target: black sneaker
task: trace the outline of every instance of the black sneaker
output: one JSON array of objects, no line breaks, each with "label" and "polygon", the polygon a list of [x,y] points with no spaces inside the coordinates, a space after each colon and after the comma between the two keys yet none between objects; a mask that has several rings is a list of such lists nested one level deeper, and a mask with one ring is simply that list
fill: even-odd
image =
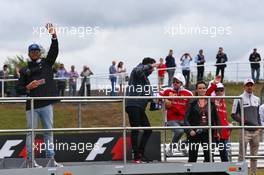
[{"label": "black sneaker", "polygon": [[150,163],[154,161],[150,159],[143,154],[141,154],[141,163]]}]

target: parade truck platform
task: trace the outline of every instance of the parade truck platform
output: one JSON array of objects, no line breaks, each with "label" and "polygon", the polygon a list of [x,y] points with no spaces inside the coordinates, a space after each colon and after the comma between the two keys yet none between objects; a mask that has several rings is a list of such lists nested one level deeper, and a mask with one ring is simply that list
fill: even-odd
[{"label": "parade truck platform", "polygon": [[[194,174],[217,174],[244,175],[248,175],[248,164],[247,159],[252,158],[252,156],[247,156],[246,151],[243,149],[243,161],[239,162],[220,162],[219,160],[213,162],[212,154],[210,154],[210,162],[202,162],[200,155],[197,163],[188,163],[186,157],[182,158],[181,156],[174,158],[166,158],[165,153],[164,144],[159,137],[159,143],[153,138],[149,145],[149,154],[158,155],[159,158],[150,163],[132,163],[129,150],[127,145],[129,141],[128,137],[131,130],[145,130],[149,129],[160,132],[177,128],[177,126],[164,126],[142,127],[130,127],[126,125],[125,104],[125,99],[130,98],[143,98],[141,97],[130,97],[122,96],[118,97],[56,97],[54,99],[59,99],[63,102],[85,103],[100,102],[104,103],[113,102],[121,103],[123,108],[122,119],[122,126],[118,127],[102,127],[84,128],[80,127],[74,128],[35,129],[12,129],[0,130],[1,134],[9,133],[8,137],[13,134],[21,134],[10,139],[24,145],[24,141],[21,137],[21,135],[25,135],[26,132],[31,132],[33,136],[37,133],[47,131],[56,133],[59,132],[65,134],[69,132],[73,134],[65,137],[64,140],[71,139],[71,137],[85,140],[90,138],[94,139],[93,143],[101,139],[101,135],[106,140],[110,141],[114,140],[115,144],[110,149],[111,154],[113,154],[114,147],[117,145],[122,148],[122,160],[116,161],[109,160],[105,161],[100,161],[90,158],[93,156],[86,156],[86,158],[81,161],[69,161],[82,156],[82,153],[78,155],[70,154],[66,158],[62,153],[58,152],[58,155],[63,155],[61,159],[57,162],[63,164],[63,167],[54,167],[54,159],[36,158],[32,155],[32,160],[34,160],[43,167],[31,168],[30,163],[24,158],[3,157],[0,161],[0,175],[27,175],[31,174],[36,175],[85,175],[89,174],[94,175],[145,175],[152,174],[157,175]],[[25,100],[32,100],[31,104],[34,109],[33,100],[43,100],[55,97],[19,97],[20,98],[2,98],[0,102],[4,103],[21,102],[25,103]],[[206,128],[209,130],[216,128],[222,128],[222,126],[183,126],[183,128]],[[244,133],[244,129],[250,126],[224,126],[228,128],[242,129],[242,136]],[[98,138],[92,135],[84,135],[76,136],[75,134],[82,134],[88,132],[101,132],[95,134]],[[1,151],[14,152],[13,147],[2,147]],[[212,134],[209,134],[209,143],[212,143]],[[100,146],[103,150],[107,149],[105,145]],[[116,137],[116,133],[112,136],[112,132],[119,132]],[[160,137],[157,132],[152,135]],[[163,97],[146,97],[149,98],[165,98]],[[202,97],[209,100],[213,97]],[[182,98],[180,97],[165,97],[168,98]],[[226,98],[240,98],[238,97],[223,97]],[[184,97],[187,98],[200,98],[198,97]],[[60,140],[61,135],[56,137]],[[242,114],[242,121],[243,119],[243,112]],[[151,150],[152,146],[154,150]],[[23,147],[18,149],[23,149]]]}]

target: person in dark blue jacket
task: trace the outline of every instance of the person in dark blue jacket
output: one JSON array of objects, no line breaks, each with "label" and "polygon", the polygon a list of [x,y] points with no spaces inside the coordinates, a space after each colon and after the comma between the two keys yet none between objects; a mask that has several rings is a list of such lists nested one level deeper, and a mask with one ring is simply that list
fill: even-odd
[{"label": "person in dark blue jacket", "polygon": [[[46,27],[48,31],[52,36],[52,40],[50,48],[46,58],[41,59],[41,50],[39,44],[31,44],[28,48],[28,54],[30,59],[25,67],[20,70],[20,77],[16,86],[17,93],[20,95],[25,95],[29,97],[46,97],[57,96],[55,83],[53,79],[53,74],[52,67],[58,55],[58,43],[55,29],[52,24],[48,23]],[[45,129],[53,129],[53,108],[52,104],[56,100],[34,100],[34,108],[32,109],[30,104],[31,100],[27,100],[26,105],[26,123],[28,129],[32,129],[31,110],[33,110],[33,127],[38,129],[38,118],[42,119],[41,120],[42,126]],[[44,132],[44,140],[46,151],[45,149],[46,157],[49,158],[54,159],[55,153],[50,144],[53,144],[53,132]],[[32,162],[32,139],[31,132],[28,132],[26,139],[26,155],[28,160]],[[34,167],[41,167],[35,162],[33,162]],[[55,166],[63,166],[55,162]]]},{"label": "person in dark blue jacket", "polygon": [[[148,76],[152,73],[154,68],[158,66],[153,58],[148,57],[143,59],[142,63],[141,63],[132,70],[129,81],[126,91],[126,96],[152,96],[152,88],[149,81]],[[130,125],[133,127],[146,126],[150,126],[148,118],[145,112],[145,109],[149,101],[148,99],[126,99],[126,111],[128,114]],[[133,161],[136,163],[147,162],[149,161],[144,154],[144,150],[150,136],[152,132],[151,130],[144,130],[143,136],[138,141],[138,136],[139,130],[131,130],[131,138],[133,157]]]}]

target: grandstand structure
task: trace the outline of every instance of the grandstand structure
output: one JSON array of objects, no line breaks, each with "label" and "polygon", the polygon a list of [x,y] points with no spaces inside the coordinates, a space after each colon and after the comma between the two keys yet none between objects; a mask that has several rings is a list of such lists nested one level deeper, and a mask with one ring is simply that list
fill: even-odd
[{"label": "grandstand structure", "polygon": [[[33,100],[40,100],[55,99],[60,100],[63,102],[86,103],[101,102],[117,102],[122,104],[122,126],[118,127],[104,127],[82,128],[65,128],[43,129],[14,129],[0,130],[0,134],[7,133],[11,134],[18,133],[32,132],[32,136],[36,133],[45,131],[62,132],[64,133],[69,132],[86,132],[95,131],[108,132],[121,131],[123,139],[122,145],[123,147],[123,161],[93,161],[71,162],[63,162],[62,160],[63,167],[54,167],[54,160],[39,158],[35,158],[33,153],[32,156],[32,160],[36,160],[39,164],[43,166],[42,168],[29,168],[32,167],[29,162],[22,158],[11,158],[5,157],[0,160],[0,175],[26,175],[30,174],[47,175],[84,175],[88,174],[99,175],[105,175],[124,174],[128,175],[133,174],[143,175],[152,174],[160,175],[171,174],[187,174],[191,173],[206,174],[226,174],[237,175],[248,174],[248,166],[247,159],[252,158],[252,156],[247,156],[246,151],[243,149],[243,161],[241,162],[234,161],[230,162],[220,162],[218,161],[212,162],[212,154],[210,154],[210,158],[211,162],[203,163],[201,158],[197,163],[188,163],[185,158],[181,159],[182,156],[175,155],[175,157],[166,158],[164,152],[164,147],[161,147],[160,155],[161,157],[161,161],[154,161],[151,163],[143,163],[137,164],[130,162],[127,158],[127,142],[126,137],[130,130],[137,130],[148,129],[161,131],[170,130],[178,127],[172,126],[138,127],[130,127],[126,125],[125,104],[125,100],[129,98],[145,98],[149,99],[176,98],[183,98],[181,97],[138,97],[119,96],[113,97],[105,96],[101,97],[19,97],[1,98],[0,103],[16,103],[20,102],[23,103],[27,100],[31,100],[31,107],[34,108]],[[206,128],[210,131],[216,128],[223,128],[223,126],[210,126],[181,126],[184,128]],[[227,128],[241,129],[243,136],[245,128],[253,128],[249,126],[244,126],[242,123],[242,126],[224,126]],[[242,98],[235,96],[231,96],[227,97],[221,97],[220,98],[233,99]],[[209,131],[209,143],[212,143],[212,135]],[[197,95],[196,97],[183,97],[186,98],[202,98]],[[202,97],[206,98],[210,101],[212,97],[209,97]],[[245,119],[242,111],[242,121]],[[1,151],[9,151],[2,148]],[[208,119],[210,122],[210,112]],[[260,126],[257,128],[264,128],[264,127]],[[260,156],[253,158],[262,158]],[[208,105],[209,111],[210,109],[210,105]],[[213,97],[214,98],[218,98],[220,97]],[[32,145],[34,140],[33,138]]]}]

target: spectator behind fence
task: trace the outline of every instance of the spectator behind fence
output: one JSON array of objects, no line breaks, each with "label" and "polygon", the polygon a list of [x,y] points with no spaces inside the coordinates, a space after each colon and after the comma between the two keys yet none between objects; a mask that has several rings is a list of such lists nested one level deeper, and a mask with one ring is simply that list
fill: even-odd
[{"label": "spectator behind fence", "polygon": [[[81,86],[79,91],[79,95],[82,96],[90,96],[91,94],[91,85],[90,76],[94,74],[93,73],[88,66],[83,66],[83,70],[80,75],[82,76],[80,77],[83,77]],[[85,91],[86,88],[86,93]]]},{"label": "spectator behind fence", "polygon": [[57,78],[57,83],[58,95],[60,96],[64,96],[65,89],[66,87],[66,83],[68,75],[68,74],[64,66],[64,64],[60,64],[58,70],[57,68],[56,76],[58,79]]},{"label": "spectator behind fence", "polygon": [[8,82],[4,82],[4,78],[5,79],[8,79],[9,78],[9,74],[8,65],[4,64],[6,65],[3,65],[3,68],[0,72],[0,78],[3,79],[1,82],[1,86],[0,88],[2,93],[2,83],[4,83],[4,96],[9,96],[10,93],[9,84]]},{"label": "spectator behind fence", "polygon": [[116,62],[114,61],[112,61],[112,64],[109,68],[109,78],[111,82],[111,91],[110,95],[113,96],[115,96],[115,89],[117,78],[117,71],[116,66],[115,68]]},{"label": "spectator behind fence", "polygon": [[[209,111],[208,110],[208,101],[205,97],[200,99],[196,99],[190,102],[186,110],[185,117],[185,124],[188,126],[209,126],[208,119],[209,115],[209,112],[211,112],[211,124],[212,126],[219,125],[219,119],[216,108],[213,102],[210,102],[211,107],[211,111]],[[189,146],[189,158],[188,162],[196,162],[197,160],[200,142],[203,148],[204,156],[204,162],[209,162],[210,158],[209,149],[211,149],[211,145],[209,145],[209,132],[207,128],[202,129],[198,128],[200,129],[186,129],[186,132],[188,136]],[[196,85],[196,95],[201,96],[206,96],[207,91],[205,82],[201,81],[203,82],[197,82]],[[217,130],[212,130],[212,135],[219,131]]]},{"label": "spectator behind fence", "polygon": [[[256,96],[253,94],[254,80],[249,78],[244,81],[244,93],[239,96],[242,97],[243,101],[239,99],[235,99],[233,103],[231,116],[233,119],[241,124],[242,120],[241,115],[241,110],[245,111],[244,112],[244,125],[247,126],[260,126],[261,124],[259,113],[260,99]],[[257,156],[258,152],[260,135],[260,129],[255,128],[245,129],[244,135],[245,153],[246,155],[247,145],[249,142],[250,150],[250,155],[253,156]],[[239,161],[243,161],[243,153],[242,142],[243,144],[242,132],[240,132],[239,135]],[[251,175],[256,174],[257,164],[257,159],[253,158],[254,159],[250,159],[250,161]]]},{"label": "spectator behind fence", "polygon": [[[56,86],[53,77],[52,67],[54,64],[58,54],[58,43],[55,30],[52,24],[47,24],[48,33],[52,34],[52,40],[50,48],[46,58],[45,59],[41,59],[40,47],[36,44],[31,44],[28,49],[28,54],[31,60],[27,62],[27,65],[20,70],[20,77],[17,84],[16,88],[18,95],[26,95],[30,97],[52,97],[56,96]],[[34,100],[34,109],[31,108],[31,100],[27,100],[26,105],[26,125],[27,129],[32,129],[32,124],[31,115],[32,109],[34,114],[33,128],[38,128],[38,120],[40,117],[43,129],[53,129],[53,108],[52,104],[56,101],[54,100]],[[53,144],[53,131],[44,131],[44,135],[45,151],[47,158],[54,158],[55,154],[54,147],[49,147],[49,145]],[[26,139],[26,154],[27,160],[32,161],[31,157],[32,155],[32,133],[28,131]],[[35,162],[33,162],[33,167],[42,167]],[[54,166],[63,166],[55,162],[54,161]]]},{"label": "spectator behind fence", "polygon": [[167,62],[165,63],[167,68],[169,69],[167,69],[168,75],[168,87],[171,87],[173,79],[175,72],[176,67],[175,58],[173,56],[173,50],[169,50],[169,55],[166,57],[165,61]]},{"label": "spectator behind fence", "polygon": [[119,89],[121,93],[125,92],[123,90],[125,84],[126,78],[126,67],[125,69],[124,64],[121,60],[118,64],[117,68],[118,78],[118,83],[120,87],[120,89]]},{"label": "spectator behind fence", "polygon": [[228,60],[227,55],[223,52],[223,48],[221,47],[219,47],[219,50],[217,55],[216,56],[216,76],[218,76],[221,70],[221,81],[223,84],[224,74],[224,73],[226,66],[225,62],[229,61]]},{"label": "spectator behind fence", "polygon": [[192,58],[190,54],[189,53],[185,53],[185,55],[184,53],[180,59],[182,68],[182,73],[185,78],[186,82],[185,88],[186,86],[187,90],[189,88],[190,74],[190,63],[192,60]]},{"label": "spectator behind fence", "polygon": [[159,61],[160,61],[157,68],[158,68],[158,85],[160,91],[164,83],[165,74],[166,64],[164,64],[164,62],[163,58],[160,58]]},{"label": "spectator behind fence", "polygon": [[73,64],[71,67],[71,71],[68,73],[69,75],[68,74],[69,78],[69,96],[75,96],[76,94],[77,80],[79,76],[78,72],[76,70],[75,72],[75,67]]},{"label": "spectator behind fence", "polygon": [[[158,66],[158,64],[155,64],[155,60],[148,57],[143,59],[142,63],[141,63],[132,70],[129,81],[128,86],[126,90],[126,96],[152,96],[152,88],[149,81],[148,76],[152,73],[154,68]],[[126,99],[126,112],[128,113],[129,121],[131,127],[139,127],[141,126],[146,127],[150,126],[148,118],[145,112],[147,105],[149,101],[148,99]],[[144,130],[142,137],[139,139],[139,130],[132,130],[131,133],[132,152],[133,158],[133,163],[149,162],[150,160],[146,157],[145,152],[145,147],[151,135],[152,130]],[[142,91],[139,91],[138,88],[142,89]]]},{"label": "spectator behind fence", "polygon": [[201,50],[200,48],[199,53],[195,58],[195,63],[197,63],[197,82],[202,81],[203,81],[204,72],[204,68],[205,58],[203,52],[202,48]]},{"label": "spectator behind fence", "polygon": [[[254,48],[253,51],[254,52],[250,54],[249,58],[251,69],[251,74],[252,78],[254,81],[254,82],[258,83],[260,74],[260,65],[261,57],[259,53],[258,53],[256,48]],[[256,75],[255,77],[255,73],[256,71]]]}]

